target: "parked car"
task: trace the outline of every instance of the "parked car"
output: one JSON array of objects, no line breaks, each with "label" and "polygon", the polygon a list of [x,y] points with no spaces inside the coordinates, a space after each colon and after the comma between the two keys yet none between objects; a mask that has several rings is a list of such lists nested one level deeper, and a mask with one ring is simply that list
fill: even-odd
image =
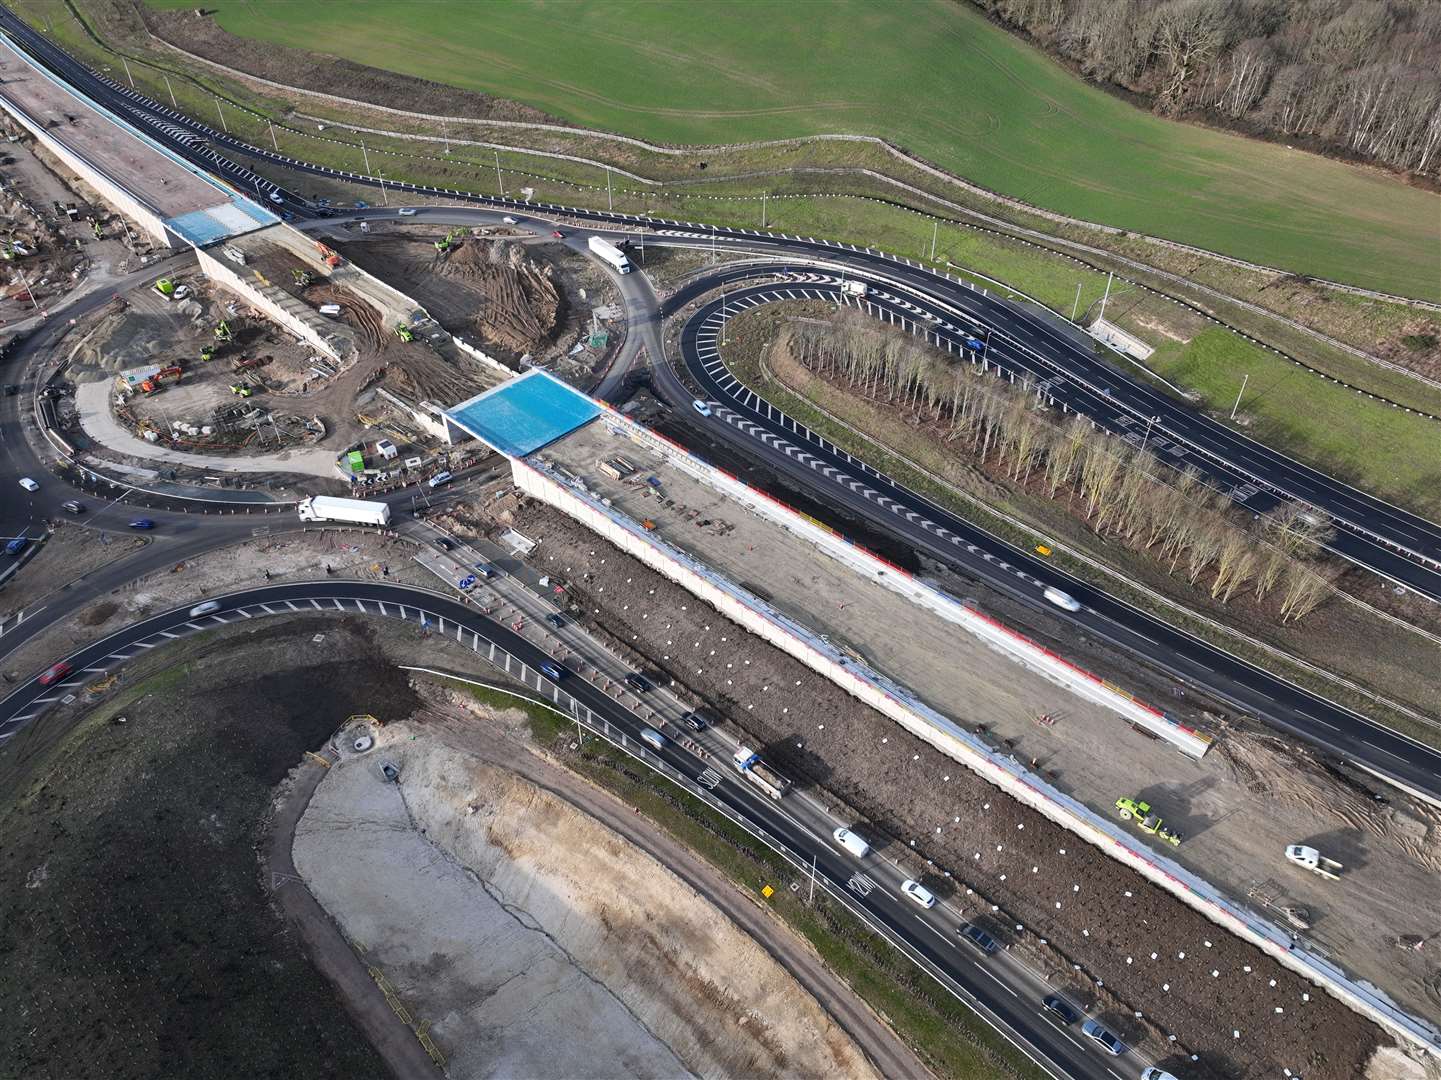
[{"label": "parked car", "polygon": [[936,898],[933,893],[917,881],[908,878],[901,884],[901,892],[922,908],[929,909],[935,906]]},{"label": "parked car", "polygon": [[967,923],[962,926],[958,932],[962,938],[987,955],[994,954],[999,948],[998,944],[994,938],[973,923]]},{"label": "parked car", "polygon": [[624,678],[625,684],[638,693],[644,693],[652,690],[652,685],[648,679],[643,675],[636,672],[632,672],[627,674]]},{"label": "parked car", "polygon": [[155,528],[155,523],[150,519],[143,518],[130,521],[128,526],[129,528],[139,530],[147,530]]},{"label": "parked car", "polygon": [[28,543],[28,538],[22,536],[11,539],[7,543],[5,549],[6,554],[10,556],[17,556],[22,553]]},{"label": "parked car", "polygon": [[69,663],[62,661],[55,664],[40,676],[38,681],[41,686],[49,686],[58,682],[71,673],[73,669]]},{"label": "parked car", "polygon": [[399,216],[413,216],[417,213],[415,208],[404,207],[406,208],[400,208],[397,212]]},{"label": "parked car", "polygon": [[22,477],[19,481],[20,486],[24,489],[32,493],[40,490],[40,485],[35,481],[28,477]]},{"label": "parked car", "polygon": [[1098,1021],[1092,1019],[1085,1022],[1082,1027],[1082,1033],[1095,1042],[1111,1055],[1118,1056],[1126,1052],[1128,1048],[1116,1035],[1111,1032]]},{"label": "parked car", "polygon": [[428,486],[433,489],[437,488],[447,483],[453,479],[453,474],[449,471],[441,471],[427,481]]},{"label": "parked car", "polygon": [[62,509],[69,513],[76,515],[80,514],[85,510],[84,505],[77,500],[68,500],[62,503]]},{"label": "parked car", "polygon": [[1053,1018],[1066,1025],[1075,1024],[1080,1018],[1080,1012],[1062,997],[1053,994],[1045,997],[1042,1002],[1043,1007]]},{"label": "parked car", "polygon": [[212,613],[219,610],[221,606],[219,601],[212,600],[201,603],[190,609],[189,616],[193,618]]}]

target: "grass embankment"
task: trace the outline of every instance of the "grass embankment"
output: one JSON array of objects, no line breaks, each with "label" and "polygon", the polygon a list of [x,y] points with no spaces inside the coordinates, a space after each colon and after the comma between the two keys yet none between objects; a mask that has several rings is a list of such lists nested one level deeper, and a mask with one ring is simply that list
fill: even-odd
[{"label": "grass embankment", "polygon": [[[558,755],[563,764],[637,809],[726,874],[740,889],[761,899],[761,889],[768,884],[776,891],[762,902],[816,949],[828,964],[941,1076],[964,1080],[983,1080],[1001,1075],[1040,1079],[1044,1074],[974,1014],[822,891],[811,905],[787,886],[801,876],[797,870],[749,833],[696,798],[601,739],[587,735],[578,751]],[[446,680],[492,709],[519,708],[525,712],[536,744],[558,748],[577,733],[574,722],[528,700],[497,690]]]},{"label": "grass embankment", "polygon": [[[879,135],[978,183],[1067,214],[1167,237],[1285,268],[1438,299],[1435,197],[1368,171],[1277,146],[1158,118],[1095,89],[984,19],[970,5],[934,0],[896,8],[843,0],[819,17],[810,5],[753,4],[717,9],[674,2],[616,2],[589,9],[520,2],[478,9],[459,0],[418,5],[398,0],[349,3],[342,19],[330,7],[277,0],[220,4],[213,15],[223,29],[245,38],[288,46],[312,47],[365,64],[525,102],[568,121],[670,144],[715,144],[840,132]],[[155,8],[189,9],[188,0],[150,0]]]},{"label": "grass embankment", "polygon": [[[151,56],[173,75],[132,60],[130,71],[140,89],[211,124],[222,114],[234,134],[314,163],[485,193],[531,185],[535,198],[743,226],[843,239],[927,261],[966,267],[1035,297],[1063,314],[1093,309],[1105,288],[1105,276],[1073,260],[1021,242],[854,196],[899,197],[922,207],[930,203],[849,169],[867,167],[995,214],[999,208],[894,159],[878,147],[830,141],[783,147],[748,147],[706,155],[707,170],[697,171],[698,161],[570,133],[544,134],[492,127],[471,135],[503,141],[526,139],[562,152],[596,156],[672,182],[656,190],[616,177],[608,197],[604,169],[515,151],[500,154],[503,181],[495,176],[496,155],[488,149],[422,143],[377,135],[360,136],[332,127],[322,133],[293,117],[288,103],[154,49],[95,0],[85,3],[90,32],[70,15],[63,0],[33,0],[24,13],[38,24],[47,19],[58,42],[123,79],[115,59],[90,37],[118,36],[127,51]],[[1195,314],[1135,287],[1116,284],[1107,311],[1110,319],[1160,347],[1157,370],[1202,396],[1220,417],[1228,413],[1244,373],[1265,392],[1247,393],[1253,432],[1279,449],[1339,474],[1391,500],[1432,515],[1441,504],[1441,487],[1425,468],[1440,425],[1361,395],[1353,394],[1237,336],[1220,331]],[[1394,305],[1313,291],[1302,284],[1280,287],[1238,268],[1122,238],[1105,240],[1136,257],[1154,259],[1261,304],[1282,298],[1281,310],[1318,318],[1328,331],[1395,354],[1441,333],[1441,319]],[[1269,317],[1200,295],[1195,300],[1243,329],[1290,351],[1321,372],[1414,409],[1441,415],[1441,390],[1322,343]],[[376,113],[359,122],[422,132],[426,125]],[[303,97],[301,107],[329,117],[333,112]],[[264,115],[284,119],[296,130],[266,125]],[[1035,218],[1023,224],[1080,234]],[[217,105],[216,94],[256,110]],[[374,19],[385,3],[361,7]],[[443,130],[452,138],[467,134],[451,125]],[[1176,286],[1153,277],[1151,283],[1174,291]]]},{"label": "grass embankment", "polygon": [[[780,305],[770,305],[736,316],[728,327],[727,367],[739,378],[787,413],[883,472],[1002,539],[1028,550],[1043,539],[1057,548],[1052,558],[1067,571],[1234,654],[1428,744],[1441,746],[1441,728],[1428,724],[1190,614],[1196,612],[1320,668],[1432,716],[1441,693],[1426,672],[1435,647],[1428,639],[1336,599],[1297,624],[1282,628],[1211,600],[1204,591],[1191,589],[1142,556],[1105,541],[1054,501],[1034,497],[983,474],[969,461],[940,449],[928,435],[907,423],[893,407],[864,401],[788,365],[784,381],[760,359],[786,314]],[[1082,554],[1110,570],[1109,574],[1070,553]],[[1143,589],[1166,596],[1180,606],[1171,606]]]}]

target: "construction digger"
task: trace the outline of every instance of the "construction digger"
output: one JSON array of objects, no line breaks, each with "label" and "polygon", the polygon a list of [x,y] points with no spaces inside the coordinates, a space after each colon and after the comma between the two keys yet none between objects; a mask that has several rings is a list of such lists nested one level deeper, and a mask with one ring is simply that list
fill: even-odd
[{"label": "construction digger", "polygon": [[455,245],[457,241],[466,235],[466,229],[462,228],[456,228],[449,231],[443,239],[434,242],[434,247],[437,252],[443,255],[448,253]]},{"label": "construction digger", "polygon": [[213,344],[206,344],[201,347],[199,359],[203,362],[207,362],[213,359],[217,350]]},{"label": "construction digger", "polygon": [[343,264],[343,260],[341,256],[321,241],[315,241],[316,248],[324,263],[327,267],[336,268]]},{"label": "construction digger", "polygon": [[394,328],[395,333],[402,341],[409,342],[414,341],[414,334],[404,323],[397,323]]},{"label": "construction digger", "polygon": [[214,336],[217,341],[229,343],[233,338],[233,332],[227,320],[222,319],[214,330]]},{"label": "construction digger", "polygon": [[308,270],[296,268],[292,268],[291,273],[294,284],[299,288],[306,288],[312,283],[312,276]]},{"label": "construction digger", "polygon": [[1122,797],[1116,801],[1115,808],[1124,820],[1134,820],[1139,829],[1175,847],[1180,846],[1181,838],[1179,832],[1165,827],[1163,820],[1158,814],[1154,813],[1149,803],[1138,799]]},{"label": "construction digger", "polygon": [[253,392],[251,388],[242,384],[231,384],[229,388],[231,392],[243,398],[251,397]]}]

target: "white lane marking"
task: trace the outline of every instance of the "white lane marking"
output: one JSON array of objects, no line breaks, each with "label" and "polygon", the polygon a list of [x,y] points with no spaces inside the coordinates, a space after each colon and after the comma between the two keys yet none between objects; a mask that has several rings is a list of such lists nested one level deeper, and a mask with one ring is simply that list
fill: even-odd
[{"label": "white lane marking", "polygon": [[263,603],[259,606],[268,614],[274,614],[274,611],[266,604]]},{"label": "white lane marking", "polygon": [[50,703],[58,700],[58,697],[47,697],[41,698],[33,699],[32,704],[43,703]]},{"label": "white lane marking", "polygon": [[1362,740],[1365,744],[1382,753],[1404,762],[1405,759],[1391,751],[1384,748],[1368,740]]},{"label": "white lane marking", "polygon": [[1332,730],[1340,730],[1337,726],[1329,722],[1316,717],[1302,709],[1297,708],[1292,710],[1298,714],[1305,717],[1309,720]]},{"label": "white lane marking", "polygon": [[953,941],[940,930],[930,924],[922,916],[918,915],[913,916],[920,922],[922,926],[929,930],[937,936],[940,937],[943,942],[952,947],[956,947],[956,942]]},{"label": "white lane marking", "polygon": [[150,649],[155,647],[154,643],[140,642],[136,642],[135,644],[142,648]]},{"label": "white lane marking", "polygon": [[[321,610],[321,607],[317,599],[312,598],[310,601],[315,611],[316,610]],[[338,599],[336,602],[336,606],[339,607]]]},{"label": "white lane marking", "polygon": [[162,636],[169,639],[178,639],[179,635],[172,633],[168,631],[161,631]]},{"label": "white lane marking", "polygon": [[973,960],[972,963],[981,973],[985,975],[1013,996],[1019,998],[1018,993],[1013,989],[1002,981],[979,962]]},{"label": "white lane marking", "polygon": [[103,667],[88,667],[82,670],[87,673],[105,673],[106,669]]},{"label": "white lane marking", "polygon": [[236,609],[236,613],[247,619],[252,618],[248,611],[244,608],[239,608],[241,609]]}]

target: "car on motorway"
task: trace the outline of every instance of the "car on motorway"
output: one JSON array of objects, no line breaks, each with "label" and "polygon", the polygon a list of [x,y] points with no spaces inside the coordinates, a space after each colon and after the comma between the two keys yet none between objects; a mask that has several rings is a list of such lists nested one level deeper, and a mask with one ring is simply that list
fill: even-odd
[{"label": "car on motorway", "polygon": [[974,351],[982,351],[985,347],[985,341],[974,337],[968,337],[964,339],[964,345],[968,348]]},{"label": "car on motorway", "polygon": [[22,553],[28,543],[28,538],[23,536],[14,538],[8,541],[5,548],[6,554],[10,556],[17,556]]},{"label": "car on motorway", "polygon": [[445,537],[439,537],[434,540],[435,545],[441,550],[449,552],[455,548],[454,542]]},{"label": "car on motorway", "polygon": [[631,672],[624,677],[624,681],[630,688],[638,693],[644,693],[652,690],[652,684],[645,676],[637,672]]},{"label": "car on motorway", "polygon": [[1128,1048],[1120,1039],[1097,1020],[1092,1019],[1086,1021],[1082,1027],[1082,1033],[1095,1042],[1111,1055],[1118,1056],[1126,1052]]},{"label": "car on motorway", "polygon": [[449,482],[453,479],[453,474],[447,470],[443,470],[430,478],[427,482],[428,486],[433,489],[437,488]]},{"label": "car on motorway", "polygon": [[694,732],[700,732],[706,730],[713,722],[708,714],[701,710],[695,710],[685,714],[681,721]]},{"label": "car on motorway", "polygon": [[142,518],[133,520],[128,525],[129,528],[139,530],[147,530],[155,528],[154,520]]},{"label": "car on motorway", "polygon": [[567,673],[565,669],[553,661],[546,660],[540,663],[539,670],[550,679],[554,681],[559,681],[565,677]]},{"label": "car on motorway", "polygon": [[1073,612],[1081,610],[1081,604],[1074,597],[1060,589],[1048,586],[1043,591],[1043,596],[1046,601],[1066,611]]},{"label": "car on motorway", "polygon": [[986,955],[994,954],[999,948],[997,941],[990,935],[973,923],[965,923],[958,931],[961,938],[969,943]]},{"label": "car on motorway", "polygon": [[850,853],[858,858],[863,858],[870,852],[870,845],[856,833],[845,827],[838,827],[833,832],[833,840],[840,846]]},{"label": "car on motorway", "polygon": [[1141,1074],[1141,1080],[1179,1080],[1174,1075],[1154,1066],[1144,1068]]},{"label": "car on motorway", "polygon": [[1080,1012],[1062,997],[1052,994],[1043,998],[1042,1005],[1045,1011],[1055,1019],[1065,1025],[1075,1024],[1080,1018]]},{"label": "car on motorway", "polygon": [[692,405],[696,412],[702,416],[708,417],[712,415],[712,411],[708,404],[701,400],[695,400]]},{"label": "car on motorway", "polygon": [[558,239],[564,239],[565,235],[562,231],[558,230],[553,230],[551,234],[553,238]]},{"label": "car on motorway", "polygon": [[38,491],[41,486],[35,481],[28,477],[22,477],[19,481],[19,485],[24,489],[32,493]]},{"label": "car on motorway", "polygon": [[62,509],[71,514],[76,515],[83,513],[85,508],[84,505],[77,500],[72,499],[62,503]]},{"label": "car on motorway", "polygon": [[503,223],[510,225],[515,225],[519,223],[518,219],[513,216],[506,215],[502,219]]},{"label": "car on motorway", "polygon": [[43,686],[49,686],[61,680],[71,673],[73,669],[69,663],[62,661],[55,664],[44,672],[38,679],[39,684]]},{"label": "car on motorway", "polygon": [[901,892],[922,908],[931,909],[936,903],[936,898],[933,893],[916,880],[907,879],[901,883]]},{"label": "car on motorway", "polygon": [[193,618],[212,613],[219,610],[221,606],[220,601],[211,600],[202,603],[191,608],[188,615]]},{"label": "car on motorway", "polygon": [[415,208],[404,207],[406,208],[400,208],[397,212],[399,216],[413,216],[417,213]]},{"label": "car on motorway", "polygon": [[5,396],[15,396],[20,392],[21,386],[17,384],[6,384],[4,387],[4,392]]},{"label": "car on motorway", "polygon": [[563,617],[556,613],[550,613],[545,616],[545,621],[555,629],[561,629],[565,624]]},{"label": "car on motorway", "polygon": [[668,743],[666,737],[659,732],[649,727],[645,727],[641,729],[640,738],[657,750],[664,750]]},{"label": "car on motorway", "polygon": [[273,202],[278,204],[284,202],[284,197],[279,191],[273,191],[269,193],[268,198]]}]

